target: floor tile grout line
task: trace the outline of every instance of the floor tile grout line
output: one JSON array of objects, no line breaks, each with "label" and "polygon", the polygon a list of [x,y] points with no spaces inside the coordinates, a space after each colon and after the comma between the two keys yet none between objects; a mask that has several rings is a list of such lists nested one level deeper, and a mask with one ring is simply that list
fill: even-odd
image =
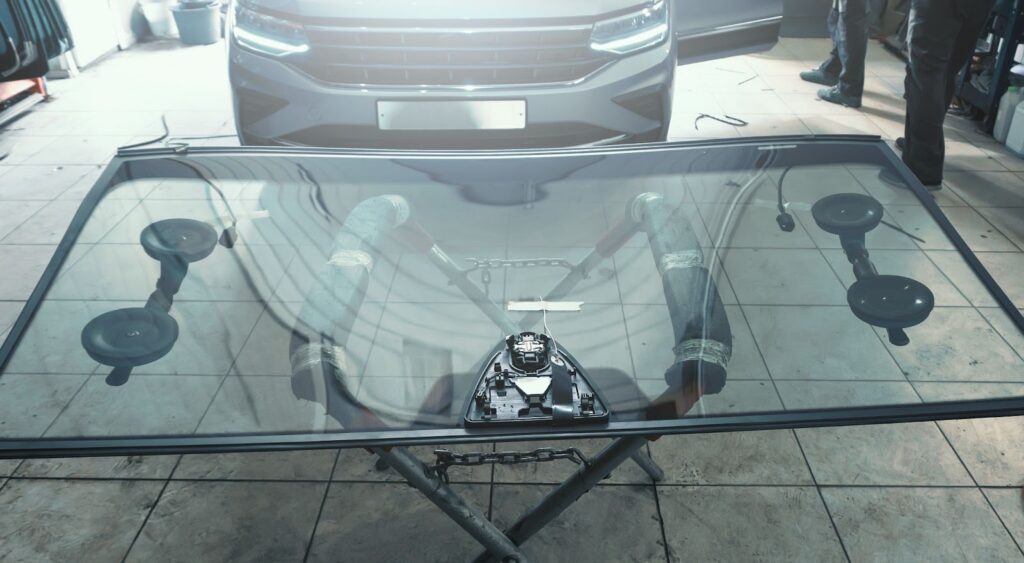
[{"label": "floor tile grout line", "polygon": [[[978,493],[982,496],[992,512],[1003,527],[1010,539],[1018,549],[1024,556],[1024,547],[1017,543],[1012,533],[1002,517],[988,498],[981,489],[979,482],[943,428],[941,424],[937,421],[932,421],[932,423],[939,432],[971,480]],[[922,402],[926,402],[924,398],[916,387],[911,382],[911,386],[915,393]],[[988,322],[982,314],[981,316]]]},{"label": "floor tile grout line", "polygon": [[[790,432],[794,439],[797,445],[816,491],[817,495],[826,511],[830,525],[848,563],[852,560],[841,534],[823,494],[812,466],[806,454],[795,429],[791,429]],[[825,256],[823,251],[819,248],[818,250],[819,254],[835,277],[841,287],[845,287],[838,274]],[[767,366],[767,362],[756,339],[754,339],[755,343],[771,378],[772,370]],[[785,410],[785,403],[773,379],[773,385],[775,388],[782,406]],[[802,226],[799,217],[795,218]],[[743,316],[746,318],[745,311]]]},{"label": "floor tile grout line", "polygon": [[[202,414],[197,420],[196,424],[191,434],[195,435],[198,431],[224,386],[236,368],[238,358],[254,332],[260,320],[267,311],[268,305],[264,304],[260,312],[245,338],[238,347],[238,353],[232,354],[232,360],[225,373],[219,377],[221,377],[216,390],[213,391],[209,402],[206,406]],[[171,474],[173,478],[173,473],[177,468],[177,464]],[[222,318],[220,322],[224,322]]]},{"label": "floor tile grout line", "polygon": [[390,298],[394,284],[398,277],[400,260],[403,253],[401,253],[398,259],[394,261],[395,266],[394,270],[380,306],[380,314],[377,319],[373,329],[373,335],[370,340],[370,344],[366,354],[366,360],[360,370],[358,381],[358,388],[352,393],[358,393],[361,389],[366,376],[365,372],[371,356],[376,346],[378,337],[384,320],[384,315],[388,312],[388,308],[391,303]]},{"label": "floor tile grout line", "polygon": [[[829,519],[830,525],[848,563],[852,561],[843,539],[835,522],[810,463],[806,455],[795,430],[789,431],[795,440],[810,476],[814,487]],[[776,384],[761,347],[756,338],[753,338],[756,347],[774,388],[777,396],[783,409],[785,409],[785,402]],[[743,306],[739,305],[740,311],[749,330],[753,334]],[[819,253],[829,266],[830,270],[832,268],[819,248]],[[833,271],[833,273],[838,280],[838,275]],[[838,281],[842,286],[842,280]]]},{"label": "floor tile grout line", "polygon": [[[95,373],[98,368],[94,368],[89,374],[80,374],[84,376],[83,381],[69,399],[65,403],[39,436],[44,437],[57,422],[60,418],[68,409],[71,404],[86,386]],[[19,468],[23,465],[25,460],[22,460],[22,464],[19,464]]]},{"label": "floor tile grout line", "polygon": [[[650,479],[652,491],[654,496],[656,512],[665,556],[666,563],[671,563],[671,552],[667,538],[663,513],[661,507],[660,498],[658,490],[658,482],[653,479]],[[647,455],[653,460],[649,442],[645,447]]]},{"label": "floor tile grout line", "polygon": [[[33,212],[14,227],[9,230],[0,240],[0,245],[7,245],[6,240],[13,235],[20,229],[28,223],[50,205],[53,201],[35,200],[33,201],[44,202],[38,209]],[[4,200],[0,199],[0,204],[5,203],[12,200]]]},{"label": "floor tile grout line", "polygon": [[[1007,338],[992,322],[978,307],[974,307],[978,314],[982,319],[1009,348],[1023,363],[1024,361],[1024,350],[1018,350],[1018,347],[1014,346]],[[1002,314],[1006,314],[1004,310],[1000,307],[993,308],[997,310]],[[1011,318],[1011,325],[1013,325]]]},{"label": "floor tile grout line", "polygon": [[[984,493],[980,484],[974,474],[968,466],[948,435],[942,427],[936,420],[931,423],[934,424],[974,484],[974,487],[983,498],[985,502],[1002,526],[1005,531],[1020,553],[1024,556],[1024,548],[1016,540],[1013,534],[1004,520],[990,500]],[[920,398],[920,394],[914,386],[914,390]]]},{"label": "floor tile grout line", "polygon": [[[638,382],[638,371],[636,365],[632,341],[629,334],[626,307],[622,302],[622,285],[614,253],[607,258],[610,259],[615,276],[615,284],[620,303],[618,307],[623,323],[623,328],[626,334],[626,346],[630,361],[633,382]],[[656,481],[650,479],[654,499],[657,517],[666,563],[670,563],[670,551],[665,530],[664,518],[661,510]],[[610,224],[607,206],[602,206],[602,210],[605,220],[606,226]],[[653,460],[653,455],[649,442],[644,447],[649,458]],[[680,179],[679,184],[688,195],[689,190],[684,180]],[[707,229],[698,212],[697,217],[705,234]],[[638,384],[636,391],[638,400],[643,396]],[[643,253],[645,249],[641,248],[639,252]],[[639,230],[634,236],[640,232]]]},{"label": "floor tile grout line", "polygon": [[962,298],[974,308],[978,308],[972,299],[968,297],[960,287],[949,275],[944,268],[940,267],[935,261],[930,252],[950,252],[948,251],[933,251],[922,251],[928,261],[957,292]]},{"label": "floor tile grout line", "polygon": [[822,487],[818,483],[817,478],[797,434],[796,430],[790,430],[797,444],[799,450],[809,472],[816,492],[825,510],[832,528],[848,563],[852,561],[844,540],[837,525],[822,491]]},{"label": "floor tile grout line", "polygon": [[[302,561],[306,563],[309,559],[318,527],[324,511],[333,480],[328,479],[314,523],[311,529]],[[330,470],[329,477],[333,476],[341,457],[341,449],[336,451],[335,458]]]},{"label": "floor tile grout line", "polygon": [[[1018,244],[1000,228],[995,223],[991,221],[973,205],[968,204],[973,212],[981,219],[983,223],[987,225],[1006,240],[1017,252],[1024,252],[1024,248]],[[981,251],[985,253],[989,251]]]},{"label": "floor tile grout line", "polygon": [[136,531],[128,548],[121,559],[121,563],[125,563],[127,559],[149,521],[155,511],[171,482],[171,476],[181,462],[183,456],[179,455],[174,465],[159,492],[153,502],[141,524]]},{"label": "floor tile grout line", "polygon": [[[1024,558],[1024,542],[1019,541],[1006,523],[1002,516],[992,503],[991,499],[985,493],[983,487],[979,486],[978,488],[978,492],[983,498],[1007,533],[1011,542],[1015,545]],[[1024,489],[1020,489],[1023,496],[1024,494]]]}]

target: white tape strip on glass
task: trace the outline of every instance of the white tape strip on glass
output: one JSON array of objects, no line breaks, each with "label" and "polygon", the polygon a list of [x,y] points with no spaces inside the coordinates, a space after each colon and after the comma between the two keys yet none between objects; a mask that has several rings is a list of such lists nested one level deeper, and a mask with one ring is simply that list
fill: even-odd
[{"label": "white tape strip on glass", "polygon": [[543,311],[552,312],[580,312],[584,302],[574,302],[562,301],[558,302],[538,301],[509,301],[507,307],[508,311],[519,312],[539,312]]}]

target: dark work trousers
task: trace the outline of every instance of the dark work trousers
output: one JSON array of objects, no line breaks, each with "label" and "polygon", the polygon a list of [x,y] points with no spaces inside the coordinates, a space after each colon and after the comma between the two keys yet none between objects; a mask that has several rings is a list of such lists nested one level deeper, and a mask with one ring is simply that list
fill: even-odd
[{"label": "dark work trousers", "polygon": [[833,40],[833,50],[819,68],[824,74],[839,77],[839,90],[842,95],[862,98],[865,78],[865,62],[868,40],[868,13],[867,0],[834,0],[833,8],[829,16],[828,24]]},{"label": "dark work trousers", "polygon": [[869,11],[868,24],[869,36],[873,37],[881,34],[886,10],[888,4],[888,0],[868,0]]},{"label": "dark work trousers", "polygon": [[996,0],[913,0],[909,18],[908,45],[909,57],[905,86],[907,109],[903,160],[924,185],[940,185],[942,180],[945,149],[943,126],[945,115],[955,93],[957,76],[974,52],[978,38]]}]

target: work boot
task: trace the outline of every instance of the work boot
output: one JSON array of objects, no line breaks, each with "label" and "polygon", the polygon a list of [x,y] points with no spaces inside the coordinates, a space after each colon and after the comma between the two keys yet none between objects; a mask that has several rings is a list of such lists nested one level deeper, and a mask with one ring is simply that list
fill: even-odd
[{"label": "work boot", "polygon": [[802,80],[813,83],[829,86],[835,86],[838,82],[838,76],[828,74],[818,69],[801,72],[799,76]]},{"label": "work boot", "polygon": [[840,93],[838,87],[831,87],[833,88],[822,89],[818,91],[818,97],[822,100],[828,102],[853,108],[858,108],[862,106],[861,97],[845,96]]}]

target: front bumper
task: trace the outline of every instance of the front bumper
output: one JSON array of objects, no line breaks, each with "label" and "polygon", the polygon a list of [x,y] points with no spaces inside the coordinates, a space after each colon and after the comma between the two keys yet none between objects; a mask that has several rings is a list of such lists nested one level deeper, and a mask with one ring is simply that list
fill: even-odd
[{"label": "front bumper", "polygon": [[[656,135],[668,127],[675,62],[673,41],[660,46],[613,62],[576,84],[498,87],[469,91],[453,88],[419,89],[376,87],[345,87],[320,82],[279,60],[259,55],[234,45],[230,47],[230,78],[234,95],[236,124],[243,143],[384,148],[485,149],[568,146],[611,143]],[[411,98],[426,100],[525,100],[527,105],[527,127],[519,130],[461,131],[381,131],[377,125],[377,101],[385,99],[407,100]]]}]

